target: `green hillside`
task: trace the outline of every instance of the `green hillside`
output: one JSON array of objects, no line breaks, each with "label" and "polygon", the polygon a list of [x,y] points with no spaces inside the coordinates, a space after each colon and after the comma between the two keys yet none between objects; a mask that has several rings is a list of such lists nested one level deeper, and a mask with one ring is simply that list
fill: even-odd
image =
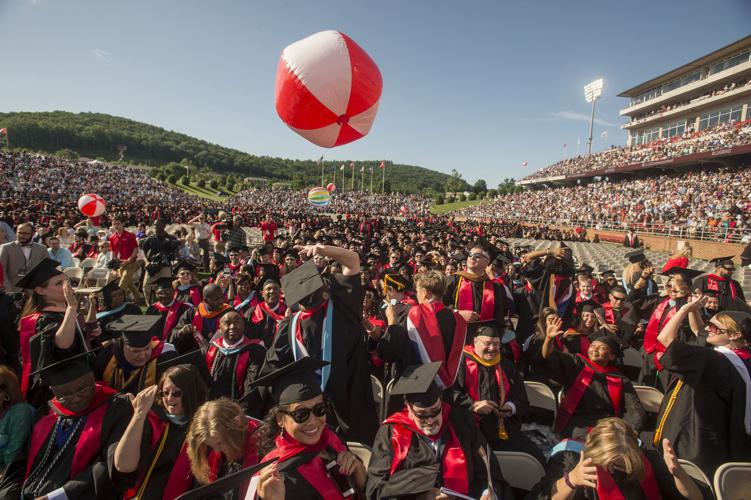
[{"label": "green hillside", "polygon": [[[186,160],[198,169],[223,174],[232,174],[236,177],[248,176],[290,183],[294,187],[307,187],[320,183],[320,166],[313,161],[261,156],[257,156],[197,139],[184,134],[120,117],[95,113],[53,112],[22,112],[0,113],[0,128],[7,128],[11,147],[51,153],[69,149],[81,156],[117,161],[122,150],[123,162],[159,166]],[[386,187],[392,191],[430,193],[444,192],[448,175],[417,166],[388,163],[386,171]],[[357,169],[364,165],[367,173],[372,165],[374,169],[374,188],[380,185],[379,160],[357,162]],[[340,166],[341,162],[324,162],[328,176],[332,178],[334,166]]]}]

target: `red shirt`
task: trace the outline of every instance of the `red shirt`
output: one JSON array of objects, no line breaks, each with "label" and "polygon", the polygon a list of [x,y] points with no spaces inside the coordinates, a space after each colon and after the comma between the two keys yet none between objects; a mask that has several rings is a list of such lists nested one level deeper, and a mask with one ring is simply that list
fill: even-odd
[{"label": "red shirt", "polygon": [[278,227],[276,223],[272,221],[270,222],[262,221],[259,226],[262,232],[262,237],[265,242],[272,242],[275,236],[275,232]]},{"label": "red shirt", "polygon": [[123,261],[129,259],[138,247],[138,243],[134,234],[128,231],[124,230],[121,235],[114,233],[108,239],[113,258]]}]

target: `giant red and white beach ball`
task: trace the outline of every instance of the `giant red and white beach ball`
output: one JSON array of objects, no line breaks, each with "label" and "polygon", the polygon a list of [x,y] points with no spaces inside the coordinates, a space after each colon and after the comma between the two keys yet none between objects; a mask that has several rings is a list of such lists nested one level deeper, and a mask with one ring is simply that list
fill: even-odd
[{"label": "giant red and white beach ball", "polygon": [[320,32],[293,43],[283,50],[276,75],[275,102],[278,115],[290,128],[314,144],[329,148],[349,143],[368,135],[376,115],[382,90],[382,79],[380,71],[368,54],[348,36],[337,31],[328,30]]},{"label": "giant red and white beach ball", "polygon": [[104,213],[106,209],[106,203],[103,198],[96,194],[83,194],[78,201],[78,207],[82,214],[88,217],[95,217]]}]

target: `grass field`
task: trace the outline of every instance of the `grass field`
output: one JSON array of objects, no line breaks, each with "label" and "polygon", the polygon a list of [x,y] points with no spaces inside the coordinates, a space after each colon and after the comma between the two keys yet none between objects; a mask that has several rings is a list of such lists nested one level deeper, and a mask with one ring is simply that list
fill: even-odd
[{"label": "grass field", "polygon": [[[199,187],[192,183],[189,187],[179,183],[171,185],[187,193],[204,198],[210,199],[214,201],[226,201],[230,196],[223,195],[217,195],[215,190],[208,187]],[[220,190],[230,193],[231,197],[235,192],[224,187]]]},{"label": "grass field", "polygon": [[447,204],[438,205],[434,205],[431,207],[431,211],[433,214],[440,215],[445,213],[451,211],[462,208],[479,204],[482,200],[475,200],[471,201],[467,200],[468,201],[460,201]]}]

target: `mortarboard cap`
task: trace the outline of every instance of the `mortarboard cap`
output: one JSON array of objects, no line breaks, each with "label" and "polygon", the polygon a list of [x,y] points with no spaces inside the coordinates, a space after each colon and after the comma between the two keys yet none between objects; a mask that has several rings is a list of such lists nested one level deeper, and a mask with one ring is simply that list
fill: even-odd
[{"label": "mortarboard cap", "polygon": [[589,336],[590,342],[598,341],[608,346],[613,352],[616,356],[616,358],[620,358],[622,356],[622,352],[619,340],[617,336],[613,334],[609,333],[595,333]]},{"label": "mortarboard cap", "polygon": [[270,278],[274,279],[279,280],[279,269],[276,265],[272,264],[257,264],[256,267],[256,272],[258,276],[262,276],[267,279]]},{"label": "mortarboard cap", "polygon": [[231,493],[241,487],[243,483],[250,481],[251,477],[278,459],[275,458],[240,470],[234,473],[225,476],[209,484],[195,488],[177,497],[176,500],[206,500],[218,498],[225,498],[225,494]]},{"label": "mortarboard cap", "polygon": [[436,403],[441,394],[441,390],[435,382],[435,378],[442,363],[437,361],[431,363],[409,366],[403,372],[401,377],[396,381],[391,390],[390,395],[403,395],[407,402],[423,407],[431,406]]},{"label": "mortarboard cap", "polygon": [[289,307],[299,303],[304,299],[312,295],[325,286],[324,282],[312,258],[294,270],[284,275],[281,280],[281,285],[284,293],[285,301]]},{"label": "mortarboard cap", "polygon": [[87,373],[94,373],[87,358],[91,354],[102,347],[99,347],[90,351],[80,353],[59,361],[50,364],[30,373],[29,378],[39,374],[42,384],[46,386],[54,386],[66,384],[78,378]]},{"label": "mortarboard cap", "polygon": [[641,262],[647,259],[645,255],[643,250],[634,250],[636,251],[627,252],[624,256],[632,263],[636,263]]},{"label": "mortarboard cap", "polygon": [[16,281],[15,285],[16,287],[30,290],[42,285],[48,280],[53,277],[64,273],[58,269],[57,269],[60,263],[50,258],[45,258],[26,273],[23,277]]},{"label": "mortarboard cap", "polygon": [[674,266],[660,274],[665,276],[669,276],[680,275],[689,285],[697,277],[704,273],[697,270],[685,268],[676,267]]},{"label": "mortarboard cap", "polygon": [[601,272],[600,271],[600,275],[604,277],[615,276],[615,271],[611,270],[606,270]]},{"label": "mortarboard cap", "polygon": [[155,289],[165,289],[167,288],[172,289],[173,287],[173,280],[170,278],[165,278],[167,277],[163,278],[159,278],[159,279],[155,281],[154,286]]},{"label": "mortarboard cap", "polygon": [[212,386],[212,381],[206,362],[205,356],[200,348],[187,353],[172,357],[162,361],[157,361],[157,368],[159,375],[158,380],[169,367],[181,365],[187,365],[196,370],[207,387]]},{"label": "mortarboard cap", "polygon": [[108,329],[114,332],[121,332],[124,343],[133,348],[143,348],[149,345],[153,337],[158,337],[161,333],[162,326],[160,322],[162,315],[124,315],[108,325]]},{"label": "mortarboard cap", "polygon": [[319,380],[315,372],[330,363],[308,356],[284,366],[262,377],[258,378],[251,383],[249,387],[270,387],[273,399],[280,405],[287,405],[312,399],[322,394]]},{"label": "mortarboard cap", "polygon": [[120,289],[119,283],[116,279],[115,281],[111,281],[104,286],[102,287],[101,292],[106,296],[108,296],[113,292],[118,289]]},{"label": "mortarboard cap", "polygon": [[273,247],[270,245],[263,245],[259,247],[258,247],[256,251],[258,256],[267,255],[268,255],[272,253]]},{"label": "mortarboard cap", "polygon": [[490,320],[484,320],[471,323],[468,324],[468,333],[474,337],[479,336],[484,336],[496,338],[501,338],[504,329],[501,328],[497,320],[492,319]]},{"label": "mortarboard cap", "polygon": [[579,267],[575,272],[575,275],[579,275],[582,274],[587,275],[591,275],[591,274],[594,269],[594,268],[586,263],[582,263]]},{"label": "mortarboard cap", "polygon": [[601,307],[599,303],[594,300],[590,299],[577,303],[577,309],[580,314],[584,312],[594,312],[596,309]]},{"label": "mortarboard cap", "polygon": [[748,312],[735,310],[728,310],[722,312],[730,317],[738,326],[746,341],[751,342],[751,316]]},{"label": "mortarboard cap", "polygon": [[215,261],[218,266],[222,266],[226,265],[228,261],[227,260],[224,255],[221,254],[216,252],[212,252],[211,258]]},{"label": "mortarboard cap", "polygon": [[182,270],[187,270],[193,272],[197,271],[196,270],[196,266],[190,262],[186,260],[181,260],[174,266],[173,270],[173,274],[177,274],[178,273]]},{"label": "mortarboard cap", "polygon": [[735,265],[733,260],[734,256],[727,256],[725,257],[718,257],[710,260],[710,262],[714,263],[716,267],[723,267],[735,269]]}]

